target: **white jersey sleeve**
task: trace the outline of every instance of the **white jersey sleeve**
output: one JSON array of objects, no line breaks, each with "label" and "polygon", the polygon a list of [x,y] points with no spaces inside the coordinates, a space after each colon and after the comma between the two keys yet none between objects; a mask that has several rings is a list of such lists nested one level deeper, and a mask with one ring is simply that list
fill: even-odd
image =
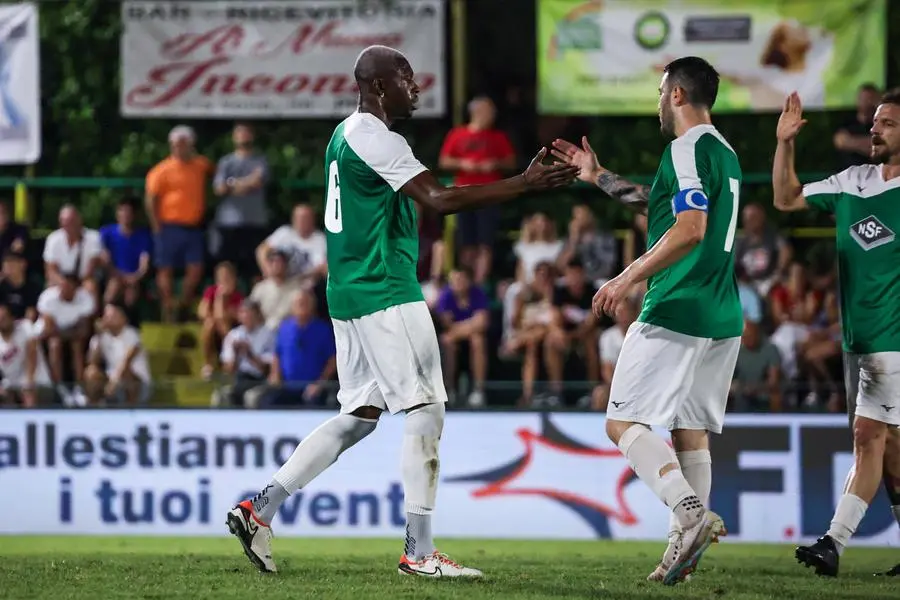
[{"label": "white jersey sleeve", "polygon": [[413,178],[428,169],[414,155],[405,137],[389,130],[385,124],[372,115],[357,113],[347,120],[344,136],[346,141],[357,155],[376,173],[386,181],[394,191],[397,191]]}]

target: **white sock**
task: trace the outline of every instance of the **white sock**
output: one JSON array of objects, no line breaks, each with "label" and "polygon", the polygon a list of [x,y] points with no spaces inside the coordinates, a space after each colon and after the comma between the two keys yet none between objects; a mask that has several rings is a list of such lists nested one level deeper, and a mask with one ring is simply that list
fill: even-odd
[{"label": "white sock", "polygon": [[290,458],[274,476],[273,480],[282,486],[287,493],[291,494],[306,485],[337,460],[341,453],[355,444],[375,430],[378,420],[364,419],[344,414],[340,414],[322,424],[301,441]]},{"label": "white sock", "polygon": [[668,464],[678,464],[678,460],[674,452],[663,439],[656,435],[647,427],[636,424],[625,431],[620,438],[618,446],[623,455],[627,458],[638,477],[675,513],[682,527],[691,528],[702,516],[702,511],[698,512],[693,505],[690,511],[680,510],[679,506],[684,500],[696,498],[696,493],[685,478],[679,467],[660,476],[660,470]]},{"label": "white sock", "polygon": [[[694,450],[690,451],[677,452],[676,455],[685,479],[697,495],[702,504],[708,507],[711,487],[711,456],[709,450]],[[668,538],[671,542],[681,533],[682,529],[674,512],[670,516],[669,533]]]},{"label": "white sock", "polygon": [[856,495],[845,493],[840,499],[836,509],[829,529],[827,533],[836,543],[839,553],[843,551],[865,514],[868,504]]},{"label": "white sock", "polygon": [[438,450],[443,427],[445,408],[443,403],[426,405],[408,413],[405,420],[405,432],[402,448],[402,470],[407,518],[405,553],[411,560],[419,560],[435,551],[431,523],[431,516],[435,506],[440,464]]}]

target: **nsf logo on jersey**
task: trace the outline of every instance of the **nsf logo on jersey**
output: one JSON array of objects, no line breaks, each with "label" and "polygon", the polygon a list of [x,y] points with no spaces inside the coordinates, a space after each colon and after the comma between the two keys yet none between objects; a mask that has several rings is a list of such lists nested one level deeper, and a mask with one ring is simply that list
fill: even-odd
[{"label": "nsf logo on jersey", "polygon": [[891,242],[895,240],[895,233],[881,222],[874,216],[869,216],[859,221],[851,226],[850,231],[851,235],[858,244],[866,251],[868,251]]}]

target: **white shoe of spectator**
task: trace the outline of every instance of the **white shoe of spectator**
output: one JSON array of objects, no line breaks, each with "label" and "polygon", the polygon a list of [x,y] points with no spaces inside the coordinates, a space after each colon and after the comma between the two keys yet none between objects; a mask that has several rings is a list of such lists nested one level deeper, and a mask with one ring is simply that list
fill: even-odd
[{"label": "white shoe of spectator", "polygon": [[80,386],[75,386],[71,393],[72,397],[73,405],[77,407],[83,407],[87,406],[88,402],[87,396],[83,391]]},{"label": "white shoe of spectator", "polygon": [[484,406],[485,402],[484,394],[482,390],[475,389],[469,394],[468,399],[468,403],[469,407],[474,408],[480,408]]}]

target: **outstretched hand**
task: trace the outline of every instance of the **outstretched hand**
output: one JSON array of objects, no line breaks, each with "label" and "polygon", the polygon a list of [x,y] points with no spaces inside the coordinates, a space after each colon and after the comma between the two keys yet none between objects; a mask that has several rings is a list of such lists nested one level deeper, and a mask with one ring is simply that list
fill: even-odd
[{"label": "outstretched hand", "polygon": [[526,185],[531,189],[538,190],[555,188],[569,185],[574,182],[579,173],[579,166],[563,163],[544,164],[543,160],[547,155],[547,148],[542,148],[533,159],[523,174]]},{"label": "outstretched hand", "polygon": [[553,145],[552,155],[566,164],[578,166],[580,170],[578,178],[587,183],[595,183],[597,178],[601,172],[605,170],[600,164],[596,155],[585,136],[583,136],[581,141],[582,143],[581,147],[565,140],[559,139],[554,140]]},{"label": "outstretched hand", "polygon": [[802,118],[802,106],[799,94],[795,91],[786,98],[782,113],[779,118],[776,131],[776,136],[779,141],[788,142],[793,141],[797,136],[801,128],[808,121]]}]

